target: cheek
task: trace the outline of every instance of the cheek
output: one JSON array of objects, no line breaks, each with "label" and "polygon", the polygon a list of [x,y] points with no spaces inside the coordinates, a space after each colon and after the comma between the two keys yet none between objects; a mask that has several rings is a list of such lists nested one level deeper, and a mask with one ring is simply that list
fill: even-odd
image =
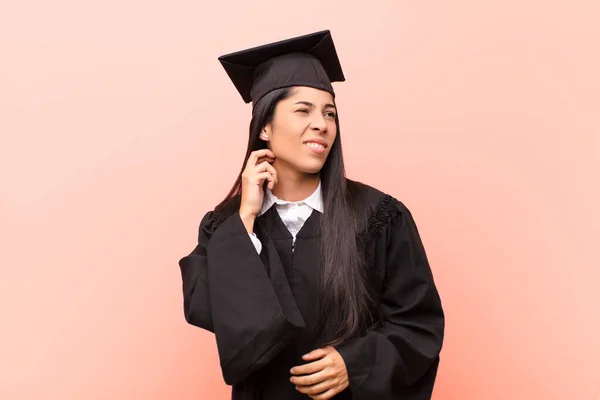
[{"label": "cheek", "polygon": [[276,157],[283,158],[288,158],[293,155],[297,153],[298,138],[294,135],[289,132],[280,131],[275,135],[274,134],[270,142],[271,149],[274,153]]},{"label": "cheek", "polygon": [[336,135],[337,129],[337,125],[335,121],[332,121],[328,123],[328,130],[332,135],[334,138]]},{"label": "cheek", "polygon": [[332,139],[332,143],[334,141],[337,135],[337,125],[335,121],[333,121],[328,124],[328,131]]},{"label": "cheek", "polygon": [[291,149],[297,150],[297,147],[302,144],[302,137],[305,127],[298,124],[293,124],[289,123],[284,126],[279,127],[272,135],[271,141],[271,145],[274,151],[278,150],[284,152],[288,151]]}]

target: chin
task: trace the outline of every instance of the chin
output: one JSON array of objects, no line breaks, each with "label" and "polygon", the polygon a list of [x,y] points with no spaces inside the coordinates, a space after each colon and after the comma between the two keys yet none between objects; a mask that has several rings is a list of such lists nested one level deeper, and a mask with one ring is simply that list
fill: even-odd
[{"label": "chin", "polygon": [[307,174],[316,174],[320,172],[323,167],[324,163],[309,163],[302,165],[298,165],[297,168],[300,172]]}]

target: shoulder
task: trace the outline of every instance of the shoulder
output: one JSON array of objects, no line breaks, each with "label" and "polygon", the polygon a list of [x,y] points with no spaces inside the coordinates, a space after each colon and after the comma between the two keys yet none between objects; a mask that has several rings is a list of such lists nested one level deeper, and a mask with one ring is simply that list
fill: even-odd
[{"label": "shoulder", "polygon": [[389,213],[408,212],[408,209],[406,205],[392,194],[383,191],[377,188],[362,182],[347,179],[347,183],[350,194],[356,204],[372,212]]},{"label": "shoulder", "polygon": [[236,212],[239,210],[239,204],[242,197],[238,194],[214,207],[213,209],[205,213],[200,223],[199,232],[199,238],[204,237],[210,237],[216,231],[218,227]]},{"label": "shoulder", "polygon": [[354,200],[355,207],[362,209],[364,225],[361,230],[370,240],[377,238],[386,231],[407,219],[412,218],[408,207],[400,200],[393,195],[370,185],[360,182],[347,179],[347,182],[350,193]]}]

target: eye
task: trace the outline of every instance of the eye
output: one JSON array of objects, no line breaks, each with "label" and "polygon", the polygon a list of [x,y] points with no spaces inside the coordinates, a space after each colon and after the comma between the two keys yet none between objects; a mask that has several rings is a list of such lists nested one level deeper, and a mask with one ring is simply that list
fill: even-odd
[{"label": "eye", "polygon": [[336,113],[334,112],[327,112],[326,115],[328,117],[335,119],[336,115]]},{"label": "eye", "polygon": [[301,109],[296,110],[296,112],[308,114],[309,112],[309,110],[305,108],[301,108]]}]

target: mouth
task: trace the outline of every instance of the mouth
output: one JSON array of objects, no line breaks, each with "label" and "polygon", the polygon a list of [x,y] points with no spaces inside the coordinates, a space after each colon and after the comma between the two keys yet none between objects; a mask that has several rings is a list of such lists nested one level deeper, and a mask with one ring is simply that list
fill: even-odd
[{"label": "mouth", "polygon": [[325,152],[327,145],[325,142],[317,140],[311,140],[303,143],[313,151],[320,154]]}]

